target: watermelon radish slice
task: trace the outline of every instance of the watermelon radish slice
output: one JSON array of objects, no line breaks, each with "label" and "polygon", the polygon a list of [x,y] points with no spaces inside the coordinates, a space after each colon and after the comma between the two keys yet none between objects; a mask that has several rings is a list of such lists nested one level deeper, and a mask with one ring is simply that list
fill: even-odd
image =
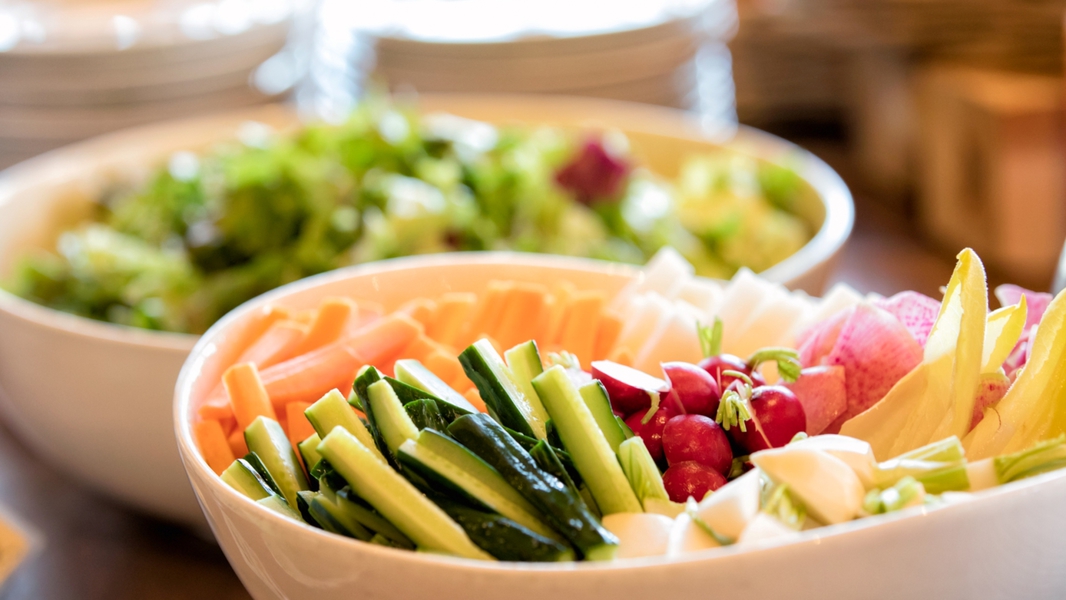
[{"label": "watermelon radish slice", "polygon": [[806,416],[806,432],[810,435],[820,434],[841,415],[846,411],[847,407],[845,368],[841,366],[816,366],[803,369],[797,381],[784,384],[794,392],[802,405]]},{"label": "watermelon radish slice", "polygon": [[807,366],[816,366],[822,363],[822,360],[832,352],[846,320],[852,313],[852,309],[842,311],[809,329],[801,336],[799,350],[799,358],[802,365]]},{"label": "watermelon radish slice", "polygon": [[941,303],[939,301],[914,291],[903,291],[889,298],[882,299],[872,303],[877,307],[883,309],[892,314],[903,324],[923,349],[939,312]]}]

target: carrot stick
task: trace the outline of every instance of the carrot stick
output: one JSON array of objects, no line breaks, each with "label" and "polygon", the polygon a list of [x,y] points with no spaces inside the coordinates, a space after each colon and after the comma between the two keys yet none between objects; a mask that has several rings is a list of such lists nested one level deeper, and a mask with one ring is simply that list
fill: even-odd
[{"label": "carrot stick", "polygon": [[298,443],[315,433],[315,430],[303,412],[312,404],[308,402],[292,402],[286,405],[286,412],[288,424],[288,437],[295,449]]},{"label": "carrot stick", "polygon": [[218,421],[210,420],[203,420],[195,424],[194,431],[202,456],[216,474],[220,474],[233,463],[235,457],[230,447],[222,427]]},{"label": "carrot stick", "polygon": [[277,417],[257,368],[251,363],[240,363],[229,368],[223,375],[223,383],[232,405],[239,429],[242,431],[258,417],[262,416],[277,420]]},{"label": "carrot stick", "polygon": [[309,326],[291,320],[283,320],[275,323],[255,342],[242,353],[236,362],[248,362],[256,365],[258,369],[263,369],[288,359],[299,354],[298,349],[309,332]]},{"label": "carrot stick", "polygon": [[230,400],[226,394],[224,388],[220,383],[200,406],[197,413],[201,419],[222,421],[228,419],[235,419],[235,417]]},{"label": "carrot stick", "polygon": [[605,303],[605,298],[603,293],[596,291],[585,291],[576,293],[573,297],[561,330],[561,336],[560,343],[564,349],[576,355],[581,361],[583,365],[587,367],[592,359],[595,334],[599,326],[600,317]]},{"label": "carrot stick", "polygon": [[615,313],[609,311],[605,311],[601,318],[599,329],[596,333],[594,346],[592,360],[599,360],[605,358],[609,353],[618,339],[623,323],[622,319]]},{"label": "carrot stick", "polygon": [[288,403],[297,401],[312,402],[334,388],[346,390],[351,388],[357,368],[366,363],[358,354],[342,342],[338,342],[265,369],[261,375],[264,387],[274,408],[280,411]]},{"label": "carrot stick", "polygon": [[416,337],[400,352],[399,357],[406,359],[415,359],[425,363],[424,359],[432,353],[437,351],[437,344],[424,334]]},{"label": "carrot stick", "polygon": [[242,427],[238,426],[230,435],[227,439],[228,444],[232,452],[235,457],[243,457],[248,454],[248,450],[244,435],[244,431]]},{"label": "carrot stick", "polygon": [[358,332],[340,343],[350,349],[367,364],[376,364],[390,358],[395,359],[406,346],[423,333],[423,326],[409,316],[399,313],[393,313],[369,324]]},{"label": "carrot stick", "polygon": [[632,351],[628,348],[624,346],[614,348],[608,356],[608,360],[628,366],[632,366],[633,358]]},{"label": "carrot stick", "polygon": [[571,282],[563,281],[557,284],[553,292],[553,300],[550,314],[547,320],[547,328],[542,337],[538,338],[538,342],[548,345],[560,342],[561,332],[571,299],[576,292],[575,286]]},{"label": "carrot stick", "polygon": [[543,286],[535,284],[517,283],[507,293],[495,333],[495,337],[505,349],[534,338],[540,326],[543,314],[546,310],[548,290]]},{"label": "carrot stick", "polygon": [[460,337],[460,346],[466,346],[480,338],[478,334],[483,335],[487,332],[495,331],[501,315],[507,293],[513,286],[513,282],[497,281],[491,281],[479,304],[475,309],[472,317],[464,328],[466,335]]},{"label": "carrot stick", "polygon": [[461,364],[457,358],[449,354],[445,354],[441,352],[433,352],[427,356],[423,362],[424,366],[442,380],[455,389],[462,389],[467,387],[471,384],[466,378],[465,373]]},{"label": "carrot stick", "polygon": [[416,298],[404,304],[395,311],[406,314],[426,327],[434,320],[438,307],[436,302],[427,298]]},{"label": "carrot stick", "polygon": [[347,298],[339,297],[327,297],[321,302],[314,320],[306,336],[295,352],[296,355],[303,354],[333,342],[341,338],[348,320],[358,314],[359,309],[355,302]]},{"label": "carrot stick", "polygon": [[308,309],[292,313],[290,318],[305,325],[310,325],[315,321],[317,313],[317,309]]},{"label": "carrot stick", "polygon": [[434,340],[446,344],[454,344],[477,302],[477,295],[470,293],[450,293],[442,296],[437,303],[437,310],[434,320],[426,326],[427,335]]}]

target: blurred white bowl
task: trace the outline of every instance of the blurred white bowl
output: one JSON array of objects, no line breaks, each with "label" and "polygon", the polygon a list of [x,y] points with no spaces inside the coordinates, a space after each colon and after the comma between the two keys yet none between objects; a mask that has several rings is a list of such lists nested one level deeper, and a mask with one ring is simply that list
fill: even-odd
[{"label": "blurred white bowl", "polygon": [[[153,514],[191,524],[202,523],[202,514],[194,501],[173,443],[169,401],[179,369],[196,340],[193,336],[147,332],[84,319],[33,304],[0,289],[0,410],[16,432],[44,459],[97,490]],[[281,129],[296,125],[296,118],[286,109],[275,106],[242,111],[231,115],[180,121],[117,133],[58,150],[9,169],[0,176],[0,276],[6,275],[20,249],[46,243],[58,224],[72,222],[113,179],[146,174],[174,151],[203,149],[220,140],[233,138],[242,124],[252,119]],[[716,146],[701,133],[700,123],[674,110],[598,100],[542,97],[428,96],[420,100],[425,110],[442,110],[495,122],[543,123],[574,127],[612,127],[626,132],[640,161],[664,175],[674,175],[683,157]],[[834,259],[850,233],[854,213],[849,192],[837,175],[819,159],[788,143],[758,131],[743,129],[726,145],[736,151],[795,168],[814,190],[796,209],[819,233],[795,255],[764,273],[767,278],[818,294],[824,285]]]},{"label": "blurred white bowl", "polygon": [[489,563],[388,549],[331,534],[269,511],[225,485],[209,468],[195,445],[191,424],[197,409],[234,355],[228,345],[255,309],[268,303],[300,308],[313,307],[322,297],[344,295],[376,301],[390,308],[413,296],[483,290],[489,280],[502,278],[534,282],[569,280],[581,289],[617,290],[635,274],[633,268],[588,260],[546,256],[487,253],[405,258],[352,267],[293,283],[253,300],[226,316],[201,338],[183,368],[175,394],[174,419],[179,448],[194,489],[224,553],[254,598],[265,599],[322,600],[361,597],[395,600],[413,598],[505,600],[542,600],[547,597],[592,600],[639,600],[666,597],[676,600],[780,598],[805,599],[958,598],[1063,598],[1066,592],[1060,557],[1066,546],[1066,517],[1060,502],[1066,491],[1066,472],[1052,473],[981,493],[968,502],[936,508],[923,507],[802,533],[786,540],[743,548],[729,547],[695,553],[680,559],[642,559],[603,563],[535,564]]}]

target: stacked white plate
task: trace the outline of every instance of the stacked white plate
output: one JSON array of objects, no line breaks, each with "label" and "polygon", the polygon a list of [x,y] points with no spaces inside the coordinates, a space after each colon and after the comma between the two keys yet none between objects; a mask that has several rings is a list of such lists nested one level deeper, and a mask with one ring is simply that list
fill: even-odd
[{"label": "stacked white plate", "polygon": [[[392,0],[376,3],[374,12],[345,7],[343,0],[331,0],[323,7],[322,38],[349,45],[338,51],[320,47],[318,55],[323,62],[359,63],[367,61],[369,44],[376,58],[373,75],[398,91],[506,93],[544,93],[620,99],[700,111],[709,117],[735,121],[735,113],[729,55],[725,44],[733,35],[737,22],[734,0],[653,0],[613,3],[591,0],[545,0],[534,3],[514,3],[491,0]],[[342,30],[362,32],[363,38],[342,36]]]},{"label": "stacked white plate", "polygon": [[300,55],[286,44],[304,12],[304,0],[274,0],[267,2],[219,0],[213,2],[132,0],[117,2],[0,2],[0,168],[67,143],[125,127],[204,112],[232,109],[273,100],[290,88],[300,75]]}]

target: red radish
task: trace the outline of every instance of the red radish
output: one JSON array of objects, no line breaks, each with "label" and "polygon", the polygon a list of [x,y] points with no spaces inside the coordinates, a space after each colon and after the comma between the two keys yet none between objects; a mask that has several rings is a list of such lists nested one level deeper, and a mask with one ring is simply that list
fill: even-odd
[{"label": "red radish", "polygon": [[663,475],[663,484],[671,500],[679,503],[686,502],[690,496],[698,501],[703,499],[707,494],[720,488],[728,482],[720,472],[694,461],[688,461],[675,464],[670,466]]},{"label": "red radish", "polygon": [[728,472],[732,464],[733,454],[727,435],[715,421],[703,415],[688,414],[673,417],[667,422],[662,435],[662,446],[664,455],[670,465],[691,461],[710,467],[723,475]]},{"label": "red radish", "polygon": [[726,371],[736,371],[749,376],[757,386],[765,383],[762,377],[758,372],[754,372],[747,362],[737,356],[729,354],[718,354],[704,359],[697,365],[716,379],[720,390],[726,390],[737,378],[729,375],[722,375]]},{"label": "red radish", "polygon": [[676,395],[686,413],[703,415],[713,417],[717,412],[720,395],[717,382],[708,372],[693,364],[682,362],[671,362],[662,364],[662,369],[670,386],[672,393]]},{"label": "red radish", "polygon": [[825,431],[847,408],[845,369],[839,366],[816,366],[803,369],[797,381],[784,385],[794,392],[803,407],[806,417],[806,426],[804,430],[811,435],[816,435]]},{"label": "red radish", "polygon": [[626,424],[637,436],[641,437],[652,458],[659,462],[663,455],[663,431],[669,420],[680,413],[670,404],[664,404],[659,407],[650,418],[645,422],[647,411],[642,410],[632,414],[625,420]]},{"label": "red radish", "polygon": [[749,454],[762,450],[783,446],[806,427],[806,419],[802,405],[792,391],[782,386],[761,386],[752,390],[751,385],[742,385],[728,391],[723,397],[717,419],[732,441]]},{"label": "red radish", "polygon": [[652,401],[651,393],[658,393],[661,397],[666,395],[670,388],[668,382],[630,367],[607,360],[592,362],[592,377],[601,381],[606,388],[613,409],[618,410],[626,414],[630,414],[650,408]]}]

